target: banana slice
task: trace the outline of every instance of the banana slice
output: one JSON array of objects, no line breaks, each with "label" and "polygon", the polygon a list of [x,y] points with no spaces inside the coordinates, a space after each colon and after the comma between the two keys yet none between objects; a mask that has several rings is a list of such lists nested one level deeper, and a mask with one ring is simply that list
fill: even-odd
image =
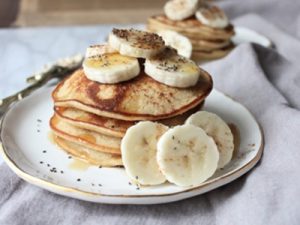
[{"label": "banana slice", "polygon": [[107,44],[102,44],[100,45],[93,45],[89,46],[86,50],[86,54],[85,57],[87,58],[96,56],[101,55],[107,53],[115,53],[116,51],[116,50],[112,48]]},{"label": "banana slice", "polygon": [[121,150],[123,163],[127,174],[134,182],[144,185],[154,185],[163,183],[167,180],[160,171],[156,160],[157,146],[157,142],[160,137],[163,133],[167,131],[168,127],[161,124],[148,121],[140,122],[135,125],[131,127],[127,130],[125,135],[122,140],[121,145]]},{"label": "banana slice", "polygon": [[164,7],[164,11],[166,15],[169,19],[174,20],[176,21],[185,19],[191,16],[197,11],[198,7],[198,0],[171,0],[166,3]]},{"label": "banana slice", "polygon": [[224,28],[228,26],[229,22],[229,21],[226,15],[223,10],[216,6],[207,4],[203,4],[198,10],[195,14],[196,18],[203,24],[214,28]]},{"label": "banana slice", "polygon": [[163,31],[159,31],[158,33],[163,39],[166,45],[170,46],[175,49],[177,50],[178,54],[187,58],[190,58],[192,53],[192,46],[191,42],[188,38],[181,34],[180,34],[177,32],[169,30],[161,30]]},{"label": "banana slice", "polygon": [[148,58],[153,56],[157,54],[162,51],[165,47],[163,39],[158,35],[154,33],[147,32],[133,29],[113,29],[112,33],[110,33],[108,40],[110,46],[120,52],[120,54],[133,57],[140,58]]},{"label": "banana slice", "polygon": [[217,168],[219,157],[219,153],[216,145],[213,139],[206,134],[201,128],[190,125],[184,125],[180,126],[177,126],[164,133],[160,139],[157,146],[158,150],[157,155],[157,160],[159,167],[169,182],[171,182],[179,186],[195,186],[200,184],[206,180],[214,174]]},{"label": "banana slice", "polygon": [[133,78],[137,76],[140,72],[140,67],[137,59],[130,57],[121,55],[118,53],[106,53],[104,54],[84,59],[83,65],[84,73],[88,79],[102,83],[116,83],[128,80]]},{"label": "banana slice", "polygon": [[233,135],[229,127],[220,117],[215,114],[208,112],[204,111],[200,111],[192,115],[186,120],[186,124],[191,124],[198,127],[202,128],[207,134],[213,138],[218,148],[219,154],[220,152],[220,157],[218,165],[218,168],[223,168],[231,160],[234,148],[234,142]]},{"label": "banana slice", "polygon": [[177,55],[176,50],[171,48],[167,47],[162,53],[150,59],[146,59],[144,66],[145,66],[145,73],[150,76],[154,79],[160,82],[170,86],[183,88],[193,86],[197,83],[201,71],[195,62],[185,57]]}]

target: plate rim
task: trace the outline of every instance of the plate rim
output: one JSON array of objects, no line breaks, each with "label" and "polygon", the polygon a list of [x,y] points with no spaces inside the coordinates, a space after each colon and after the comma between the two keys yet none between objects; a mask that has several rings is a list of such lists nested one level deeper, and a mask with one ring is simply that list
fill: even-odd
[{"label": "plate rim", "polygon": [[[234,175],[238,175],[233,181],[240,177],[252,169],[260,160],[263,154],[264,145],[265,141],[263,129],[250,110],[242,104],[227,94],[220,91],[215,88],[211,91],[216,91],[220,93],[234,102],[238,104],[246,110],[258,126],[261,138],[261,142],[259,147],[254,157],[247,163],[241,167],[233,170],[223,175],[203,183],[194,187],[179,191],[170,193],[158,194],[143,194],[137,195],[133,194],[128,195],[120,194],[107,194],[85,191],[73,187],[69,187],[57,184],[51,182],[35,176],[30,174],[19,167],[17,163],[12,159],[11,159],[7,153],[8,152],[2,141],[3,126],[3,122],[8,113],[22,100],[11,105],[0,119],[0,154],[5,162],[14,173],[22,179],[41,188],[46,189],[49,191],[62,195],[61,192],[66,193],[76,193],[85,196],[92,196],[112,198],[126,198],[130,199],[137,198],[144,198],[176,196],[182,194],[195,191],[212,184],[226,179]],[[217,186],[219,187],[231,182],[229,181]],[[46,87],[42,89],[50,88],[51,87]]]}]

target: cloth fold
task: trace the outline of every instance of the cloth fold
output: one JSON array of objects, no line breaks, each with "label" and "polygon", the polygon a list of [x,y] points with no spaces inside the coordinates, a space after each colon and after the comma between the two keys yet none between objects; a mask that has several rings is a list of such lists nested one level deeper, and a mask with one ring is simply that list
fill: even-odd
[{"label": "cloth fold", "polygon": [[[300,99],[300,76],[296,58],[287,57],[288,50],[285,43],[298,42],[287,35],[281,34],[279,30],[275,29],[274,37],[281,37],[276,44],[278,51],[251,44],[243,44],[238,46],[225,58],[207,64],[203,67],[213,75],[215,87],[229,95],[243,104],[254,114],[264,130],[265,141],[264,156],[258,165],[248,173],[235,181],[208,193],[178,202],[168,204],[144,206],[126,205],[112,205],[96,204],[68,198],[51,193],[22,181],[3,163],[0,167],[0,205],[0,224],[10,225],[15,224],[91,224],[158,224],[220,224],[224,225],[243,224],[247,225],[284,224],[299,224],[300,218],[300,203],[298,199],[300,195],[300,153],[299,149],[300,143]],[[258,25],[260,30],[268,31],[274,28],[269,23],[265,22]],[[249,16],[237,21],[250,24],[254,16]],[[300,53],[293,53],[300,58]]]},{"label": "cloth fold", "polygon": [[[243,16],[235,19],[233,22],[234,25],[239,25],[247,27],[258,32],[262,34],[271,40],[277,52],[293,63],[298,66],[298,60],[300,53],[300,39],[289,34],[285,32],[256,14],[247,14]],[[300,11],[300,6],[299,9]]]},{"label": "cloth fold", "polygon": [[[221,206],[216,203],[223,198],[216,194],[209,193],[208,195],[215,200],[216,214],[220,220],[218,224],[288,224],[297,224],[300,220],[299,210],[300,204],[294,200],[300,191],[299,173],[296,171],[300,168],[298,163],[300,159],[299,148],[300,141],[298,137],[300,130],[299,93],[300,87],[299,83],[300,79],[299,72],[291,63],[277,53],[272,50],[255,45],[244,44],[237,47],[227,58],[206,65],[205,68],[213,75],[215,83],[215,87],[232,96],[250,109],[263,127],[265,138],[265,145],[264,154],[260,164],[248,175],[247,180],[241,191]],[[273,65],[276,63],[278,68]]]}]

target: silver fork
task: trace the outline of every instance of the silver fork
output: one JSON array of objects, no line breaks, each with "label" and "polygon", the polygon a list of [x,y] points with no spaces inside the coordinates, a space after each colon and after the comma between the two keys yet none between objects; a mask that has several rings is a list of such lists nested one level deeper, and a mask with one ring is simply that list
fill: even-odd
[{"label": "silver fork", "polygon": [[10,106],[15,102],[19,101],[25,97],[31,94],[32,92],[46,84],[48,81],[54,78],[62,79],[62,78],[71,73],[77,69],[81,67],[83,58],[81,55],[75,55],[77,56],[67,58],[60,60],[56,63],[51,66],[46,70],[42,72],[28,78],[27,77],[27,82],[32,84],[30,85],[24,89],[16,93],[1,100],[0,98],[0,120],[2,119],[1,118]]}]

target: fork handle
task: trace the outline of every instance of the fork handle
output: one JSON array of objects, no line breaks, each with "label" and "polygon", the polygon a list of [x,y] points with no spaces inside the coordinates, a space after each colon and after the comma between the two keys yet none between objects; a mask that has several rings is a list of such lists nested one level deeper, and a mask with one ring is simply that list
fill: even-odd
[{"label": "fork handle", "polygon": [[63,76],[75,70],[75,68],[69,69],[70,68],[55,67],[54,68],[45,73],[43,73],[41,78],[30,85],[24,89],[16,93],[1,100],[0,98],[0,117],[9,107],[12,103],[22,100],[25,97],[31,94],[32,92],[46,84],[47,82],[53,78],[55,78],[59,76],[57,75]]},{"label": "fork handle", "polygon": [[43,79],[40,80],[30,85],[24,89],[16,93],[5,98],[1,100],[0,101],[0,105],[1,111],[3,111],[7,109],[12,103],[20,100],[32,93],[34,91],[42,86],[48,82],[51,78],[51,74],[50,73],[46,75],[48,76],[44,76]]}]

